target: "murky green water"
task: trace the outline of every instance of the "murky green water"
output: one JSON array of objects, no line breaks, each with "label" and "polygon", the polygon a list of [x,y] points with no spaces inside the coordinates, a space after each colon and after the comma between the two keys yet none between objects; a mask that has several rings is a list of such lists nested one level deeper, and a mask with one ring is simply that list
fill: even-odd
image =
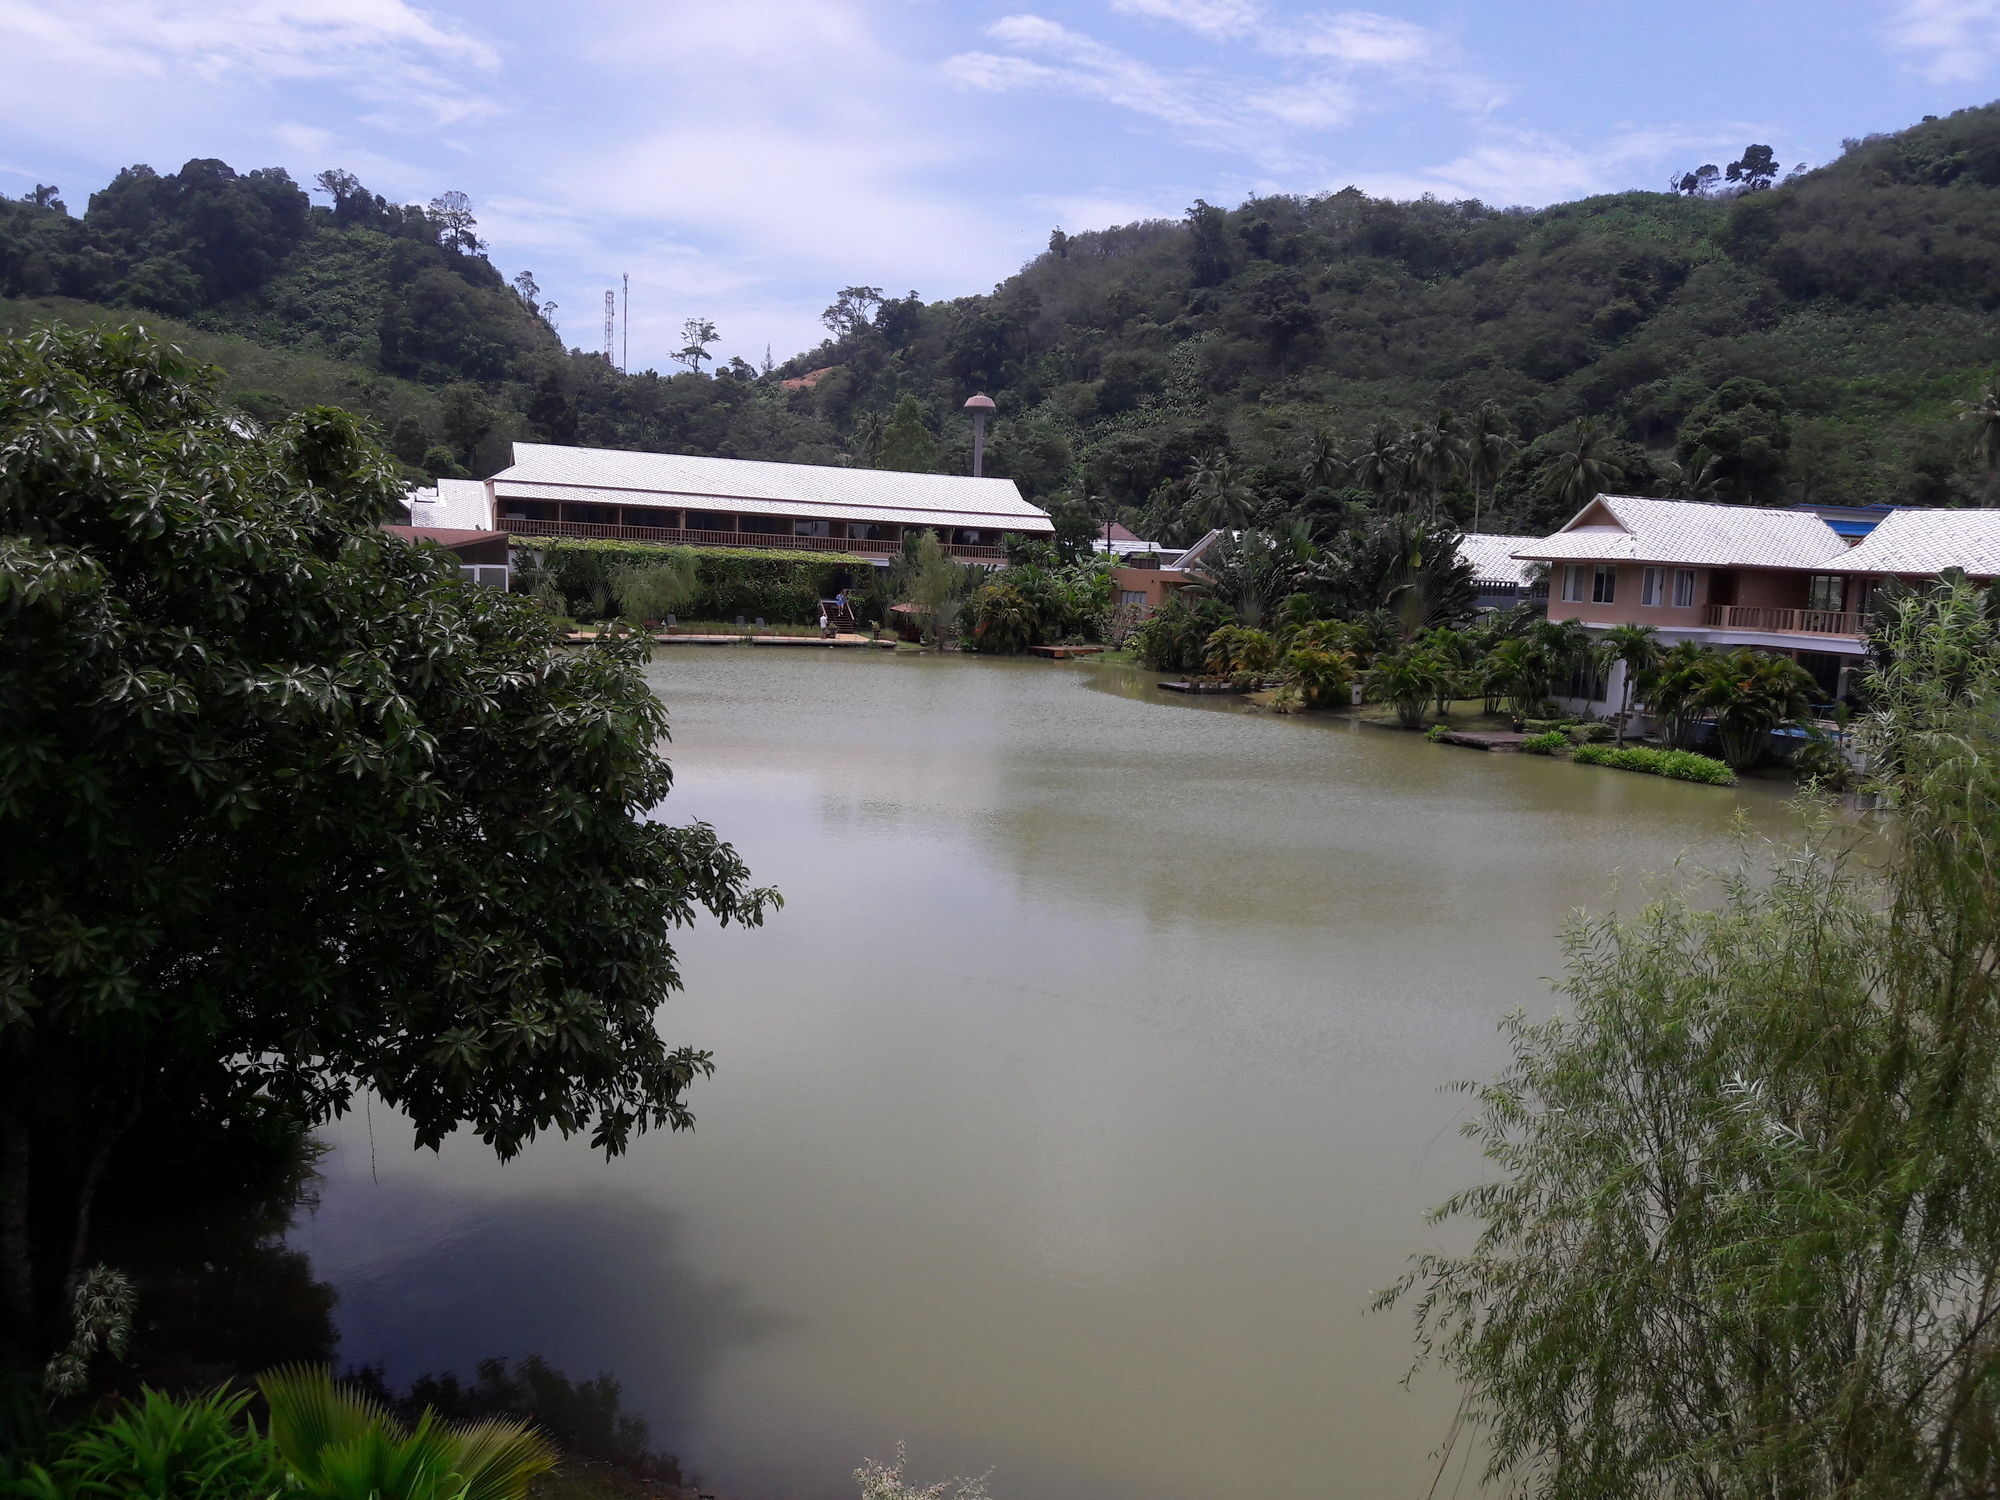
[{"label": "murky green water", "polygon": [[656,1433],[728,1497],[844,1496],[856,1461],[907,1439],[916,1476],[988,1470],[999,1500],[1425,1495],[1455,1397],[1438,1377],[1399,1388],[1410,1350],[1406,1320],[1365,1309],[1428,1236],[1420,1214],[1477,1168],[1454,1133],[1461,1103],[1438,1086],[1499,1065],[1495,1020],[1513,1006],[1546,1007],[1559,925],[1572,907],[1611,900],[1614,873],[1724,856],[1732,812],[1777,830],[1791,821],[1769,788],[1722,791],[1531,758],[1446,749],[1391,731],[1171,699],[1123,668],[692,647],[663,654],[652,670],[674,717],[679,785],[667,812],[712,820],[789,903],[762,932],[699,931],[684,944],[689,991],[662,1014],[667,1035],[715,1049],[720,1072],[693,1097],[701,1126],[606,1166],[579,1145],[548,1143],[503,1169],[469,1143],[420,1157],[380,1108],[336,1129],[322,1205],[296,1237],[339,1291],[344,1360],[386,1360],[393,1375],[533,1349],[572,1371],[616,1370]]}]

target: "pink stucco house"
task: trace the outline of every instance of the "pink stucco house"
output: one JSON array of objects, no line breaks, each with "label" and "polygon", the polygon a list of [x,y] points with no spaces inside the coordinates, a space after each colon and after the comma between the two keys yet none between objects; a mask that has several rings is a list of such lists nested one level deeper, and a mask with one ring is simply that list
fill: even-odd
[{"label": "pink stucco house", "polygon": [[[1553,535],[1516,549],[1514,557],[1550,566],[1548,616],[1602,629],[1625,622],[1652,625],[1665,643],[1691,639],[1719,649],[1747,646],[1793,657],[1820,682],[1830,699],[1845,695],[1849,675],[1866,653],[1864,638],[1873,592],[1888,577],[1922,581],[1954,567],[1982,580],[2000,576],[2000,510],[1951,510],[1816,508],[1774,509],[1601,494]],[[1599,709],[1620,700],[1617,670],[1579,700]]]}]

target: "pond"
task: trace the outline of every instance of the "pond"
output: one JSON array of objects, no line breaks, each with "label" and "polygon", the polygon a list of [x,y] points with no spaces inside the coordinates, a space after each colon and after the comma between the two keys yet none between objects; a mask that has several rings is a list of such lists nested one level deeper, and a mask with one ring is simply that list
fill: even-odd
[{"label": "pond", "polygon": [[1369,1313],[1369,1298],[1435,1237],[1422,1212],[1477,1172],[1449,1080],[1493,1074],[1504,1058],[1495,1023],[1512,1007],[1548,1010],[1562,921],[1675,861],[1727,859],[1733,813],[1777,833],[1793,822],[1774,788],[1711,789],[1531,757],[1476,753],[1333,717],[1284,718],[1161,693],[1135,668],[744,648],[663,651],[650,671],[673,716],[677,786],[662,815],[713,822],[788,904],[762,931],[698,929],[683,944],[688,991],[661,1012],[666,1035],[714,1050],[719,1072],[691,1095],[699,1126],[603,1164],[580,1143],[545,1142],[504,1168],[466,1140],[420,1156],[387,1110],[358,1109],[332,1129],[320,1204],[293,1239],[337,1290],[343,1362],[386,1362],[392,1378],[534,1350],[573,1373],[614,1370],[654,1433],[726,1500],[853,1495],[852,1468],[907,1439],[913,1476],[986,1472],[998,1500],[1426,1494],[1457,1398],[1441,1376],[1400,1386],[1412,1349],[1405,1315]]}]

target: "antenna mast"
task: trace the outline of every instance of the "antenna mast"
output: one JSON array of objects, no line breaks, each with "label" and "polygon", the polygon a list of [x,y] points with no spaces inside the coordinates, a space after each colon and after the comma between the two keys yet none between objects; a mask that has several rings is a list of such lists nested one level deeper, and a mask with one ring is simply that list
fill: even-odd
[{"label": "antenna mast", "polygon": [[623,288],[623,315],[621,368],[629,370],[629,273],[621,273]]},{"label": "antenna mast", "polygon": [[604,298],[604,324],[603,328],[604,348],[604,356],[608,365],[614,364],[614,339],[615,293],[607,288]]}]

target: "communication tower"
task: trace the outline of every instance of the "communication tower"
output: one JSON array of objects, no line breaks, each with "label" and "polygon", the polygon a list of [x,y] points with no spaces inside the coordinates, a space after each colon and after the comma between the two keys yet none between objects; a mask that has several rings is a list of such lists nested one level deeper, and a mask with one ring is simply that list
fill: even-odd
[{"label": "communication tower", "polygon": [[614,333],[616,306],[616,293],[608,288],[604,298],[604,354],[607,364],[613,364],[615,351],[614,340]]}]

